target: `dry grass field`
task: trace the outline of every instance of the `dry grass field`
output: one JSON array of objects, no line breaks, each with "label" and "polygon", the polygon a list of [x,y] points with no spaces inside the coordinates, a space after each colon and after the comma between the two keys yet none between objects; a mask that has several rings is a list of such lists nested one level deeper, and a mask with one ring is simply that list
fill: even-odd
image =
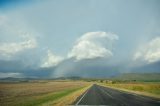
[{"label": "dry grass field", "polygon": [[[44,81],[40,82],[35,82],[17,83],[0,83],[0,102],[1,106],[39,106],[55,101],[55,103],[60,99],[64,98],[65,96],[72,95],[76,92],[83,91],[82,89],[84,89],[90,85],[90,83],[79,81],[47,81],[49,82]],[[77,96],[79,96],[78,94]],[[71,104],[71,101],[70,102]]]}]

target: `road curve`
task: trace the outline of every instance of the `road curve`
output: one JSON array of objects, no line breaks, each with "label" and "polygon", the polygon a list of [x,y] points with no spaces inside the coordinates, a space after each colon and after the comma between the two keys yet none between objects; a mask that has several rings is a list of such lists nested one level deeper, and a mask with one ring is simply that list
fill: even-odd
[{"label": "road curve", "polygon": [[82,94],[76,102],[75,100],[75,105],[97,105],[114,106],[160,106],[160,100],[151,98],[149,97],[139,95],[131,93],[129,93],[113,89],[94,84],[94,85],[87,90],[83,95]]}]

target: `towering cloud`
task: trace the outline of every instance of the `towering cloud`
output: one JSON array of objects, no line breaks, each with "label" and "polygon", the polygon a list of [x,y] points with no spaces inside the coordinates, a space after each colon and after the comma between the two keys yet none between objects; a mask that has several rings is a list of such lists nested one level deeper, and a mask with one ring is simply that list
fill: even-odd
[{"label": "towering cloud", "polygon": [[71,58],[75,58],[77,60],[87,59],[91,59],[99,57],[107,57],[107,58],[113,55],[112,50],[111,52],[112,46],[115,40],[118,40],[118,36],[114,34],[110,33],[102,32],[89,32],[85,34],[77,40],[75,45],[73,47],[71,51],[71,52],[68,53],[68,57]]},{"label": "towering cloud", "polygon": [[52,67],[58,65],[63,59],[63,58],[52,53],[51,50],[48,50],[47,52],[47,56],[44,60],[41,66],[42,67]]},{"label": "towering cloud", "polygon": [[143,46],[139,48],[137,52],[134,54],[134,58],[132,59],[137,60],[144,61],[148,63],[152,63],[155,62],[160,61],[160,37],[157,37],[153,39],[147,43]]}]

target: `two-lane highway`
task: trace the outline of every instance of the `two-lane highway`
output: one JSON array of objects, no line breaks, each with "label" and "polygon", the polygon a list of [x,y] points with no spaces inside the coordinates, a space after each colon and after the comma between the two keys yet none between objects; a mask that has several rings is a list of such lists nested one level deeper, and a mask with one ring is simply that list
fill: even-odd
[{"label": "two-lane highway", "polygon": [[142,96],[134,94],[121,91],[113,89],[106,87],[100,86],[95,84],[87,90],[75,103],[75,105],[98,105],[115,106],[160,106],[160,100],[151,98],[150,97]]}]

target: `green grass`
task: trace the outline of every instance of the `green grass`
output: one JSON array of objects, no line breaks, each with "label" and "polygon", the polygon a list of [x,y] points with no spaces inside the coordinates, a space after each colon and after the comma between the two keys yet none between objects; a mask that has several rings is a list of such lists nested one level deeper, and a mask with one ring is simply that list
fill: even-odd
[{"label": "green grass", "polygon": [[18,106],[39,106],[45,103],[52,101],[54,101],[63,97],[70,94],[70,93],[74,92],[83,88],[82,86],[81,88],[77,88],[71,89],[66,90],[54,93],[52,93],[42,96],[40,96],[32,100],[29,100],[25,102],[20,102],[15,105]]}]

